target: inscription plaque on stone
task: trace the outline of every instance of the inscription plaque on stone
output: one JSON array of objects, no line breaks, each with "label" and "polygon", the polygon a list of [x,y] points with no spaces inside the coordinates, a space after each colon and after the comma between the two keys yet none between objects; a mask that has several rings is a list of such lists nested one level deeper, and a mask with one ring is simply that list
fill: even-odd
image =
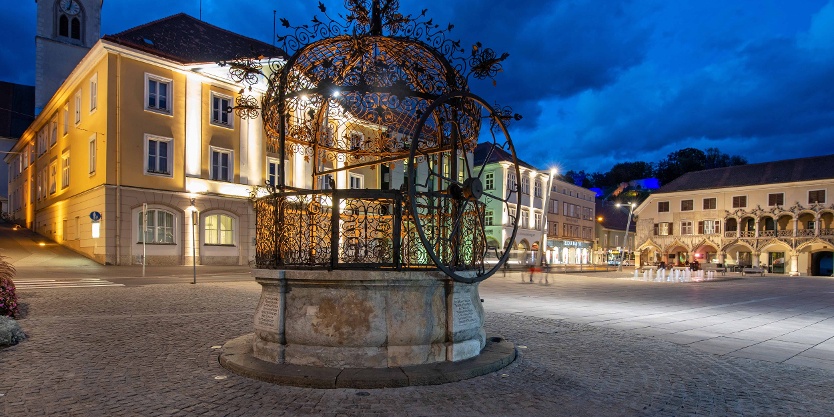
[{"label": "inscription plaque on stone", "polygon": [[263,293],[259,305],[254,317],[254,325],[255,329],[265,331],[277,332],[278,330],[280,310],[280,294],[269,294]]},{"label": "inscription plaque on stone", "polygon": [[455,330],[465,329],[480,326],[480,321],[471,300],[471,293],[455,292],[453,298],[454,318],[453,323]]}]

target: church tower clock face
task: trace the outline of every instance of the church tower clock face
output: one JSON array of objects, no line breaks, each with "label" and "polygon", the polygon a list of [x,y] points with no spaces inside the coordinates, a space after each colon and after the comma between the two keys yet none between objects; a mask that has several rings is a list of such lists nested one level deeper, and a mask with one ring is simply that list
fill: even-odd
[{"label": "church tower clock face", "polygon": [[77,15],[80,11],[80,6],[76,0],[61,0],[59,5],[61,10],[65,13],[72,16]]}]

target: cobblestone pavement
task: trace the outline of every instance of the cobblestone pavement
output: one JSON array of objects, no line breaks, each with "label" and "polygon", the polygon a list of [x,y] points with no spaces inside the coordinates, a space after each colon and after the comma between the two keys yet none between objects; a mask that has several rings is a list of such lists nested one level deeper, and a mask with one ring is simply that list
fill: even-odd
[{"label": "cobblestone pavement", "polygon": [[715,354],[632,328],[620,329],[608,322],[630,306],[643,315],[652,308],[674,312],[726,305],[728,298],[747,299],[745,291],[762,292],[766,281],[734,281],[696,286],[673,286],[602,278],[552,276],[549,284],[523,285],[513,276],[488,280],[482,287],[489,335],[503,335],[518,345],[521,355],[515,363],[496,373],[447,385],[374,390],[317,390],[272,385],[234,375],[219,367],[217,345],[252,330],[252,318],[260,287],[253,282],[160,285],[20,291],[27,315],[19,322],[30,338],[23,343],[0,351],[0,416],[144,416],[167,415],[249,416],[271,415],[378,416],[685,416],[692,415],[819,416],[834,415],[834,372],[827,369]]}]

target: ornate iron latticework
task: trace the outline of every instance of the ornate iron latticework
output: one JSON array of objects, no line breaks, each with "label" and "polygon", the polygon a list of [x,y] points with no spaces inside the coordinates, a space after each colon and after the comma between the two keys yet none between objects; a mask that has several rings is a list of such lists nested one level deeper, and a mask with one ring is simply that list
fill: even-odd
[{"label": "ornate iron latticework", "polygon": [[[506,57],[476,43],[467,57],[459,42],[446,38],[453,26],[440,27],[425,16],[426,10],[417,16],[399,14],[397,0],[346,0],[347,15],[333,20],[320,2],[319,9],[324,17],[314,17],[311,23],[293,27],[285,18],[280,21],[292,33],[277,38],[290,57],[286,62],[269,62],[266,92],[261,107],[267,139],[267,152],[275,153],[280,166],[270,194],[256,200],[259,268],[424,268],[437,266],[455,279],[471,283],[486,278],[506,260],[506,255],[495,264],[486,265],[485,208],[481,195],[518,208],[519,184],[503,192],[483,189],[484,168],[496,148],[512,156],[517,177],[519,171],[514,149],[506,129],[506,121],[521,119],[508,108],[495,109],[468,90],[468,78],[494,78]],[[394,167],[402,167],[406,178],[402,189],[388,189],[362,190],[333,190],[334,178],[358,170],[383,170],[392,175]],[[246,83],[261,73],[254,60],[240,60],[231,64],[232,77]],[[476,166],[472,153],[480,140],[492,143],[488,157]],[[310,179],[296,178],[292,188],[284,175],[289,169],[310,174]],[[247,102],[234,107],[251,111]],[[513,240],[519,219],[513,218]]]}]

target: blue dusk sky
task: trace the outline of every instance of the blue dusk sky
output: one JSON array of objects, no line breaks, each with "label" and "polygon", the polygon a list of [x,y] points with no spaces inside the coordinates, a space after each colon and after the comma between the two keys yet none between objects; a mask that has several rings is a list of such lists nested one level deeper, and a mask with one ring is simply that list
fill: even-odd
[{"label": "blue dusk sky", "polygon": [[[510,53],[496,84],[473,84],[472,92],[520,112],[525,118],[511,126],[512,138],[520,158],[544,169],[553,166],[565,170],[607,171],[614,163],[632,161],[656,162],[681,147],[718,148],[724,153],[746,157],[750,163],[834,153],[834,0],[632,0],[512,0],[478,1],[400,0],[401,12],[416,15],[425,7],[435,23],[456,25],[450,37],[461,40],[466,49],[477,41],[497,51]],[[318,12],[318,0],[276,1],[254,0],[202,0],[202,20],[220,27],[272,44],[273,10],[293,24],[307,23]],[[0,52],[0,80],[34,85],[35,0],[6,0],[15,4],[0,15],[5,37]],[[111,34],[180,12],[200,17],[200,0],[106,0],[102,12],[102,35]],[[324,1],[330,15],[345,11],[343,1]],[[286,34],[278,23],[277,34]]]}]

